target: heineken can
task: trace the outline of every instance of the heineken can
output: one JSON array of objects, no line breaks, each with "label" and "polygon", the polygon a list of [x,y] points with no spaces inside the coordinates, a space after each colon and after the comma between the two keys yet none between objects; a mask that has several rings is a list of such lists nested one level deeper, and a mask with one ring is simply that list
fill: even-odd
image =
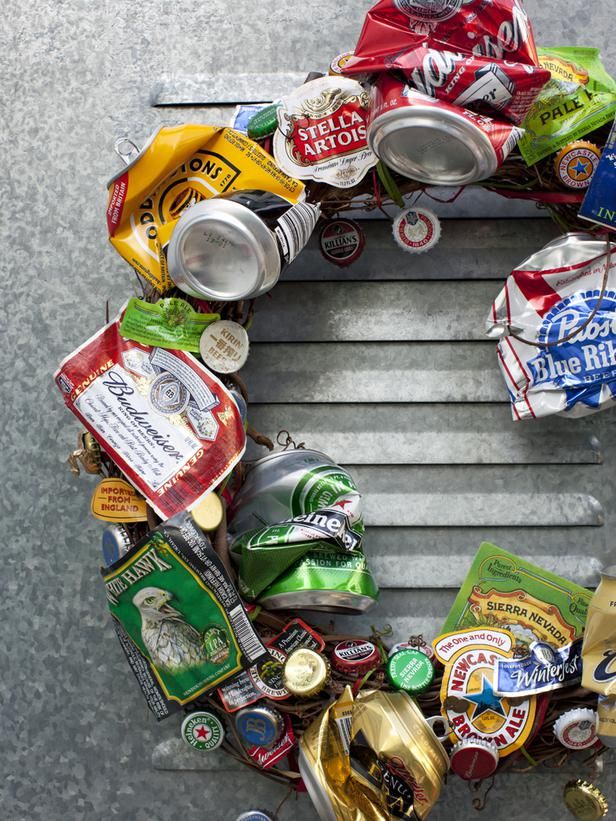
[{"label": "heineken can", "polygon": [[[268,455],[252,466],[229,511],[229,532],[232,542],[231,552],[240,567],[240,592],[269,609],[306,609],[352,613],[366,611],[378,599],[378,588],[367,565],[361,546],[364,528],[361,510],[361,495],[349,473],[324,454],[313,450],[297,449]],[[323,528],[323,537],[311,540],[309,549],[288,567],[284,562],[286,554],[300,542],[302,527],[314,529]],[[347,527],[343,549],[326,530],[335,518],[334,510],[345,515]],[[243,551],[253,551],[251,578],[242,579]],[[268,579],[267,586],[262,590],[255,575]],[[276,573],[276,561],[280,561],[280,572]]]}]

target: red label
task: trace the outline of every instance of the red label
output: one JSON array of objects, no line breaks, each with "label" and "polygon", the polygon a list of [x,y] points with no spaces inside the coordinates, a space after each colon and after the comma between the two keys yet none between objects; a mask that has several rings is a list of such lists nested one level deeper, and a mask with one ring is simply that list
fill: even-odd
[{"label": "red label", "polygon": [[127,196],[128,186],[128,170],[114,181],[113,188],[107,210],[107,224],[110,237],[113,236],[121,220],[124,204]]},{"label": "red label", "polygon": [[293,118],[293,125],[290,137],[290,147],[294,160],[301,164],[315,164],[336,156],[342,156],[366,148],[366,127],[367,113],[359,101],[351,101],[341,106],[332,114],[319,118],[313,118],[306,116]]},{"label": "red label", "polygon": [[296,740],[289,717],[284,715],[285,727],[285,733],[281,738],[273,747],[268,749],[257,746],[248,747],[246,751],[251,758],[263,769],[268,769],[290,753],[289,752],[296,746]]}]

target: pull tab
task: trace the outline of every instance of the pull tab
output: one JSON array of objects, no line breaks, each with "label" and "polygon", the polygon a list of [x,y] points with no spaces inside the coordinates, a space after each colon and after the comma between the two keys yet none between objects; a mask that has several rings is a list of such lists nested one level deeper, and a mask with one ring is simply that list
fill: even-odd
[{"label": "pull tab", "polygon": [[450,728],[448,723],[441,715],[437,715],[425,719],[435,734],[438,740],[442,743],[447,740],[450,732]]},{"label": "pull tab", "polygon": [[139,155],[140,151],[139,147],[127,136],[117,138],[114,144],[114,150],[127,166]]}]

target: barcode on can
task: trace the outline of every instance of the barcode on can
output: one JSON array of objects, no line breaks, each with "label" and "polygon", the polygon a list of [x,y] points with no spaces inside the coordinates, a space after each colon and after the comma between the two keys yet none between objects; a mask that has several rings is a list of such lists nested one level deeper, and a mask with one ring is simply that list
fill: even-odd
[{"label": "barcode on can", "polygon": [[307,203],[300,203],[293,206],[278,219],[275,232],[280,243],[285,261],[289,264],[297,256],[307,243],[315,227],[320,215],[320,206]]},{"label": "barcode on can", "polygon": [[336,703],[332,708],[333,715],[343,749],[346,755],[349,754],[351,738],[353,701],[345,702]]},{"label": "barcode on can", "polygon": [[241,649],[247,659],[252,662],[256,660],[266,652],[265,648],[256,633],[242,605],[239,605],[229,612],[229,618],[233,630],[237,638]]}]

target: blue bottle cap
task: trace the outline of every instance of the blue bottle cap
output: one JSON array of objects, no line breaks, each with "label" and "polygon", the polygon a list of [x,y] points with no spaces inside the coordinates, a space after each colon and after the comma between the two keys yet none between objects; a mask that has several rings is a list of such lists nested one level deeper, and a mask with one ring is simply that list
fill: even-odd
[{"label": "blue bottle cap", "polygon": [[236,714],[235,721],[237,730],[243,742],[250,746],[269,747],[273,746],[283,733],[284,729],[284,721],[282,715],[276,710],[265,705],[254,705],[241,710]]}]

